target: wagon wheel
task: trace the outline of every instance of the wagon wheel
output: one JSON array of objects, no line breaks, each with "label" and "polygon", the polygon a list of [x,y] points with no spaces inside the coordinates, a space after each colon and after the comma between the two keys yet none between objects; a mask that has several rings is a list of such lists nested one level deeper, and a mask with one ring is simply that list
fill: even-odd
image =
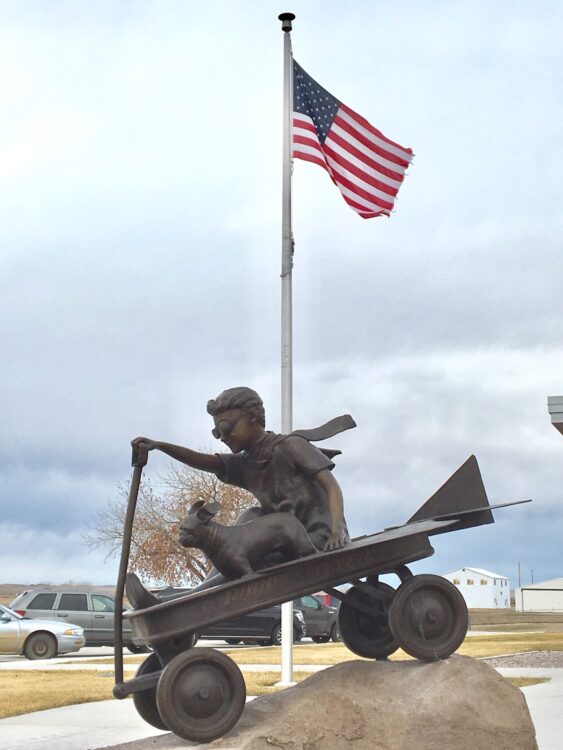
[{"label": "wagon wheel", "polygon": [[468,614],[465,600],[457,588],[444,578],[434,575],[417,575],[406,581],[398,588],[389,613],[389,623],[391,631],[402,647],[409,654],[424,661],[432,661],[445,658],[454,653],[464,640],[468,627]]},{"label": "wagon wheel", "polygon": [[246,688],[243,677],[236,663],[223,653],[212,649],[200,648],[182,653],[173,658],[165,668],[156,689],[157,705],[160,713],[170,730],[182,738],[196,742],[207,742],[224,735],[236,724],[244,708],[246,697]]},{"label": "wagon wheel", "polygon": [[[399,644],[389,628],[388,619],[388,604],[392,599],[395,592],[392,587],[384,583],[378,582],[375,586],[388,597],[388,602],[384,602],[355,587],[350,588],[342,601],[338,615],[338,628],[341,639],[348,648],[357,655],[368,658],[383,659],[397,650]],[[369,612],[358,608],[355,603],[367,608]]]},{"label": "wagon wheel", "polygon": [[[166,731],[168,728],[161,717],[156,702],[156,686],[142,691],[133,693],[133,703],[139,715],[148,723],[152,726]],[[136,676],[139,677],[149,673],[161,671],[162,667],[157,655],[153,652],[148,658],[143,661],[138,670]]]}]

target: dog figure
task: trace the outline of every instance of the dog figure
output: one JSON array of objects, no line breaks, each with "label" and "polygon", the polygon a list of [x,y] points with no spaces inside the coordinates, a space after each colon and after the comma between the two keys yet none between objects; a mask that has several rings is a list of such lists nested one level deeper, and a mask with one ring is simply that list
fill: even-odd
[{"label": "dog figure", "polygon": [[200,548],[211,561],[217,570],[229,579],[236,579],[259,570],[265,558],[276,552],[283,552],[283,559],[287,561],[317,553],[318,551],[311,541],[302,523],[292,514],[285,512],[279,512],[268,514],[242,524],[233,526],[223,526],[211,520],[221,507],[217,502],[196,501],[191,507],[189,512],[182,522],[180,529],[179,541],[182,546]]}]

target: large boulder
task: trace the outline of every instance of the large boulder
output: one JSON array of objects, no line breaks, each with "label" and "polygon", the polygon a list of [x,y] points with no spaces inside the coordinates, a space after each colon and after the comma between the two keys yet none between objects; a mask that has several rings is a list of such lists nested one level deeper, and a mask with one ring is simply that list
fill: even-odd
[{"label": "large boulder", "polygon": [[[456,656],[433,663],[417,661],[352,661],[343,663],[317,673],[296,686],[274,694],[260,697],[247,705],[237,726],[225,737],[202,747],[247,750],[350,750],[502,750],[537,750],[534,728],[523,694],[488,665],[467,657]],[[151,740],[151,747],[163,750],[189,745],[175,737],[165,735]],[[130,748],[140,748],[142,743],[131,743]]]}]

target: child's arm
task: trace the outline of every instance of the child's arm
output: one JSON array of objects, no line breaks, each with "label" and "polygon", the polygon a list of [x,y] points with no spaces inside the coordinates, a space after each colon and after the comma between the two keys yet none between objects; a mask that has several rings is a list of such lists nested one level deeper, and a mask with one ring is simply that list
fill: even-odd
[{"label": "child's arm", "polygon": [[332,533],[323,550],[327,551],[340,548],[344,546],[350,541],[348,533],[345,525],[343,513],[343,496],[340,486],[329,469],[323,469],[316,474],[315,478],[327,495],[329,510],[331,516],[332,526]]},{"label": "child's arm", "polygon": [[145,437],[138,437],[132,440],[132,446],[144,447],[148,451],[156,449],[185,464],[195,469],[211,472],[216,472],[220,471],[222,467],[222,463],[216,454],[209,454],[197,452],[185,447],[149,439]]}]

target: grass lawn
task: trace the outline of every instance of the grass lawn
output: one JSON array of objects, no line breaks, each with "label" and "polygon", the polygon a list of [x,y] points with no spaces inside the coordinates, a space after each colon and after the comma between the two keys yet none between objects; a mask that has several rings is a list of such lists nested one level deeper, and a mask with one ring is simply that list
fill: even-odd
[{"label": "grass lawn", "polygon": [[[457,653],[477,658],[494,656],[527,651],[563,651],[563,633],[519,633],[515,634],[497,634],[489,636],[468,636]],[[294,646],[294,663],[306,665],[311,664],[335,664],[340,662],[359,658],[340,643],[318,644],[301,644]],[[280,647],[262,647],[254,649],[225,650],[239,664],[274,664],[280,662]],[[411,658],[400,649],[389,658],[401,660]]]},{"label": "grass lawn", "polygon": [[[519,652],[534,651],[563,651],[563,632],[559,633],[532,633],[498,634],[487,636],[468,636],[457,653],[475,658],[496,656]],[[293,660],[296,665],[331,665],[342,662],[362,658],[355,655],[341,643],[320,644],[308,643],[295,645],[293,651]],[[227,654],[240,665],[249,664],[279,664],[281,657],[281,647],[265,647],[238,649],[224,649]],[[124,663],[132,667],[143,662],[146,656],[124,656]],[[98,659],[89,659],[87,663],[113,664],[113,659],[106,657]],[[400,660],[412,658],[399,649],[391,658]]]},{"label": "grass lawn", "polygon": [[[0,672],[0,718],[4,718],[46,709],[108,699],[112,698],[113,677],[108,673],[99,673],[87,670],[73,671],[10,671]],[[254,696],[272,693],[278,689],[274,686],[280,679],[280,671],[248,672],[244,674],[248,695]],[[510,678],[511,683],[521,687],[547,682],[549,678]],[[295,671],[294,682],[300,682],[308,677],[311,673]]]},{"label": "grass lawn", "polygon": [[112,698],[113,676],[110,672],[98,673],[86,670],[74,671],[29,671],[0,671],[0,718],[57,707],[109,699]]}]

